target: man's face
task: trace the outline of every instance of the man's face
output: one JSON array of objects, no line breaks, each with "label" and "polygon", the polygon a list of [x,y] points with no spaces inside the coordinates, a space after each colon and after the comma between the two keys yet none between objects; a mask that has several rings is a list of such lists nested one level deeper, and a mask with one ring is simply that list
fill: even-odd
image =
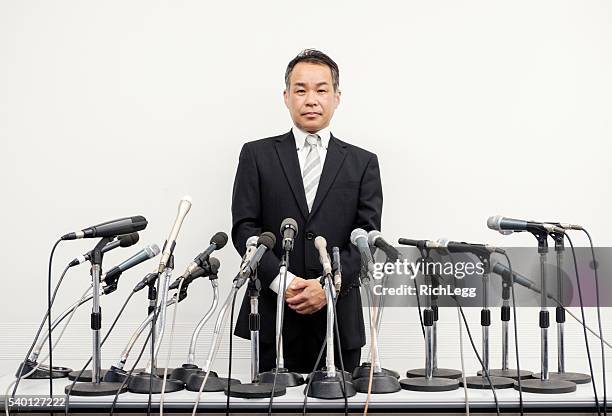
[{"label": "man's face", "polygon": [[284,91],[284,97],[285,103],[290,112],[294,124],[303,131],[310,133],[314,133],[328,126],[331,119],[340,101],[340,92],[333,89],[331,69],[325,65],[306,62],[299,62],[292,70],[289,82],[289,89]]}]

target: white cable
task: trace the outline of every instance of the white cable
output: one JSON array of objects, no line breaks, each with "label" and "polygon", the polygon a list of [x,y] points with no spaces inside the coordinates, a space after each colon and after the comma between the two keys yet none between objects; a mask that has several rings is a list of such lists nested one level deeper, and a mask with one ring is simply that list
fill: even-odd
[{"label": "white cable", "polygon": [[[15,378],[8,386],[5,392],[5,415],[10,416],[9,408],[8,403],[10,389],[16,384],[18,380],[27,377],[35,372],[41,365],[45,363],[49,356],[49,354],[47,351],[47,355],[40,359],[35,367],[27,373]],[[59,335],[56,339],[52,347],[53,352],[62,338],[78,307],[77,305],[72,311],[68,317]],[[89,286],[82,296],[79,302],[86,298],[92,286]],[[50,366],[49,370],[52,374],[53,369]]]},{"label": "white cable", "polygon": [[463,335],[462,328],[463,324],[460,312],[458,305],[456,308],[459,326],[459,338],[460,352],[461,366],[463,386],[465,400],[465,404],[466,416],[470,416],[469,403],[468,392],[466,380],[466,375],[464,360],[464,356]]},{"label": "white cable", "polygon": [[170,333],[169,341],[169,345],[166,363],[165,364],[162,386],[161,392],[160,403],[160,416],[163,416],[164,412],[164,400],[167,377],[168,368],[171,356],[173,341],[175,325],[178,307],[179,295],[185,278],[181,278],[175,295],[176,301],[173,312],[173,316]]}]

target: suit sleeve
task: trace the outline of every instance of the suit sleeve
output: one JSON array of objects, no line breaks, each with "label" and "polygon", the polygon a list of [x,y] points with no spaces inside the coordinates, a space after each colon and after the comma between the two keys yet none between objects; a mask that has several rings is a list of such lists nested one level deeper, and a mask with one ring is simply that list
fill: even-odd
[{"label": "suit sleeve", "polygon": [[[246,240],[252,236],[258,236],[264,231],[270,231],[261,229],[261,198],[259,174],[258,167],[251,148],[247,142],[242,148],[233,188],[232,201],[232,241],[240,256],[244,256],[246,249]],[[258,276],[262,283],[262,287],[267,288],[278,273],[280,260],[272,251],[268,251],[262,258],[258,268]]]},{"label": "suit sleeve", "polygon": [[[381,226],[381,222],[383,198],[381,181],[378,160],[376,155],[372,155],[365,169],[359,188],[359,203],[355,223],[353,229],[357,228],[361,228],[368,232],[372,230],[380,230]],[[355,287],[359,285],[359,276],[361,265],[361,257],[359,251],[350,241],[341,251],[342,271],[342,283],[341,294],[346,293],[351,287]]]}]

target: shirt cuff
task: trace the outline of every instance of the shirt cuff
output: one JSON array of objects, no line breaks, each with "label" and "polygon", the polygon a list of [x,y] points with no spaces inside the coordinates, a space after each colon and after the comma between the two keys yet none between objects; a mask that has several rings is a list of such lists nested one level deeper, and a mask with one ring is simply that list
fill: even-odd
[{"label": "shirt cuff", "polygon": [[[278,294],[281,280],[281,277],[279,273],[268,287],[274,292]],[[296,276],[292,273],[288,271],[287,270],[285,286],[285,291],[286,291],[292,281]]]}]

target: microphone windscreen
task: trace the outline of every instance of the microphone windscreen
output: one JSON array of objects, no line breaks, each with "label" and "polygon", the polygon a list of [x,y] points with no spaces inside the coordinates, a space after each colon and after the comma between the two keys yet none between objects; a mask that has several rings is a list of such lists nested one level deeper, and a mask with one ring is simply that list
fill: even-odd
[{"label": "microphone windscreen", "polygon": [[496,216],[492,216],[488,218],[487,223],[487,227],[490,229],[500,231],[499,224],[500,220],[504,217],[498,215]]},{"label": "microphone windscreen", "polygon": [[213,257],[210,257],[209,260],[210,270],[212,274],[217,274],[218,271],[220,267],[220,262],[217,258]]},{"label": "microphone windscreen", "polygon": [[362,237],[366,239],[367,242],[367,232],[361,228],[357,228],[352,231],[350,236],[350,240],[353,245],[357,245],[357,240]]},{"label": "microphone windscreen", "polygon": [[273,249],[276,243],[276,238],[273,233],[269,232],[265,232],[260,235],[260,236],[258,240],[258,245],[263,245],[269,250]]},{"label": "microphone windscreen", "polygon": [[314,241],[315,248],[318,250],[326,250],[327,248],[327,243],[325,238],[321,236],[317,236]]},{"label": "microphone windscreen", "polygon": [[374,246],[375,244],[376,239],[377,239],[381,236],[381,232],[377,230],[373,230],[368,233],[368,242],[370,246]]},{"label": "microphone windscreen", "polygon": [[226,245],[228,241],[228,237],[226,233],[222,232],[218,232],[210,239],[210,244],[216,244],[216,249],[218,250],[222,248]]},{"label": "microphone windscreen", "polygon": [[256,246],[259,238],[258,236],[252,236],[248,238],[246,242],[246,247],[248,248],[254,246]]},{"label": "microphone windscreen", "polygon": [[296,221],[292,218],[286,218],[281,222],[280,232],[281,236],[283,234],[285,229],[289,227],[289,228],[293,229],[296,235],[297,235],[298,231],[298,226]]},{"label": "microphone windscreen", "polygon": [[139,234],[136,232],[124,235],[117,236],[120,243],[120,247],[129,247],[135,244],[139,241]]}]

